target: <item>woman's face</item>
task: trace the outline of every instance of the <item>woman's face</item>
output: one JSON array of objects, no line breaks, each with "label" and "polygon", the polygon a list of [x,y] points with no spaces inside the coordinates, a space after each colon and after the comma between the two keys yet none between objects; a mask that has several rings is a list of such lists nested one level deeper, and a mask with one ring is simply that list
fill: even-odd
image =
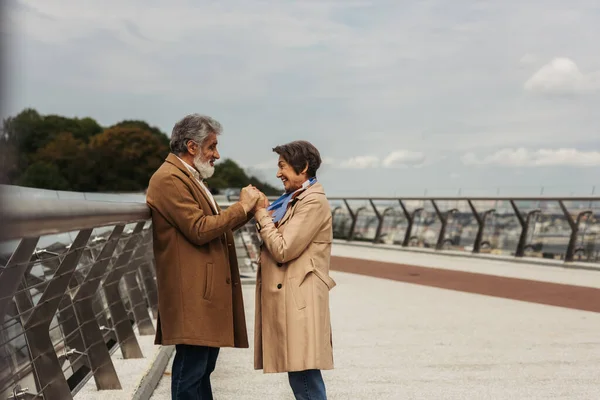
[{"label": "woman's face", "polygon": [[302,184],[307,180],[306,168],[299,174],[296,173],[292,167],[292,166],[287,163],[281,155],[278,161],[278,167],[277,178],[281,179],[283,183],[286,193],[289,193],[301,188]]}]

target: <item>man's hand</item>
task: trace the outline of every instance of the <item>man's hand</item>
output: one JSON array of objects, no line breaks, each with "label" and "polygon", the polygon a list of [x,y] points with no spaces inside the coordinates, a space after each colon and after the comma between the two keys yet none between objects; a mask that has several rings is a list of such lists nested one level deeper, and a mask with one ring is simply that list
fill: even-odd
[{"label": "man's hand", "polygon": [[254,209],[254,213],[263,208],[267,208],[269,206],[269,202],[267,196],[263,194],[263,193],[259,191],[260,195],[258,196],[260,196],[258,200],[255,205]]},{"label": "man's hand", "polygon": [[251,185],[247,185],[249,186],[243,188],[240,193],[240,197],[239,201],[243,207],[247,215],[251,210],[253,210],[256,204],[259,199],[261,192],[257,189]]}]

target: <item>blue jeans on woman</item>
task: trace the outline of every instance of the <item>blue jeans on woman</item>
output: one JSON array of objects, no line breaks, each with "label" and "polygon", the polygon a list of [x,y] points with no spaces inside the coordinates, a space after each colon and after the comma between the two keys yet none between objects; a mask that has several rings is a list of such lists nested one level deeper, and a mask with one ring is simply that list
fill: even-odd
[{"label": "blue jeans on woman", "polygon": [[325,385],[322,376],[321,371],[313,369],[314,370],[309,370],[294,372],[288,372],[289,381],[295,397],[298,400],[327,400]]}]

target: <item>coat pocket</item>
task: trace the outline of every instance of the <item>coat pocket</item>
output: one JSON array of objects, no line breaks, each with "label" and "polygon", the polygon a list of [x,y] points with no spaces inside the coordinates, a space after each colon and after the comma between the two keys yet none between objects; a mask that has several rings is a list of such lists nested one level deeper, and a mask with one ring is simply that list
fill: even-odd
[{"label": "coat pocket", "polygon": [[302,309],[306,308],[306,301],[301,291],[300,287],[301,279],[296,277],[289,277],[288,282],[289,290],[291,291],[293,299],[298,310],[302,310]]},{"label": "coat pocket", "polygon": [[210,300],[212,295],[213,283],[213,276],[214,264],[212,263],[208,263],[206,264],[205,273],[205,280],[204,293],[203,298],[206,300]]},{"label": "coat pocket", "polygon": [[328,290],[330,290],[334,287],[336,286],[336,282],[329,276],[321,271],[315,266],[314,261],[312,258],[311,261],[313,268],[311,272],[313,272],[315,276],[316,276],[327,286]]}]

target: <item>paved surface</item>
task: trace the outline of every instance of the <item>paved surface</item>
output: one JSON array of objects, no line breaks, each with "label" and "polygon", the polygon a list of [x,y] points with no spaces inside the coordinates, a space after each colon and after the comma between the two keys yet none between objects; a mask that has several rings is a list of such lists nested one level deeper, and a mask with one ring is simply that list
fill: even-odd
[{"label": "paved surface", "polygon": [[[138,359],[123,359],[120,349],[113,353],[112,358],[115,368],[121,382],[122,390],[98,391],[95,384],[93,377],[89,380],[79,392],[75,396],[75,400],[106,400],[108,397],[111,400],[130,400],[145,374],[146,375],[159,351],[160,347],[153,344],[154,340],[154,335],[140,336],[135,328],[135,332],[144,358]],[[154,326],[156,326],[156,320],[153,320]]]},{"label": "paved surface", "polygon": [[[600,313],[591,312],[439,288],[405,282],[334,271],[332,275],[338,284],[331,292],[333,334],[336,369],[324,373],[330,399],[582,399],[600,400]],[[212,381],[216,399],[293,399],[285,374],[266,375],[252,369],[253,349],[223,349]],[[509,276],[572,285],[600,286],[600,273],[588,271],[572,271],[551,267],[519,265],[482,260],[461,259],[417,254],[430,265],[449,270],[478,270],[496,276]],[[254,288],[248,285],[243,287],[250,338],[253,342]],[[362,249],[357,252],[363,257],[395,262],[408,255],[385,250],[367,252]],[[152,399],[169,399],[170,376],[167,371]],[[334,246],[334,254],[355,257],[346,246]],[[371,263],[361,262],[366,269]]]}]

